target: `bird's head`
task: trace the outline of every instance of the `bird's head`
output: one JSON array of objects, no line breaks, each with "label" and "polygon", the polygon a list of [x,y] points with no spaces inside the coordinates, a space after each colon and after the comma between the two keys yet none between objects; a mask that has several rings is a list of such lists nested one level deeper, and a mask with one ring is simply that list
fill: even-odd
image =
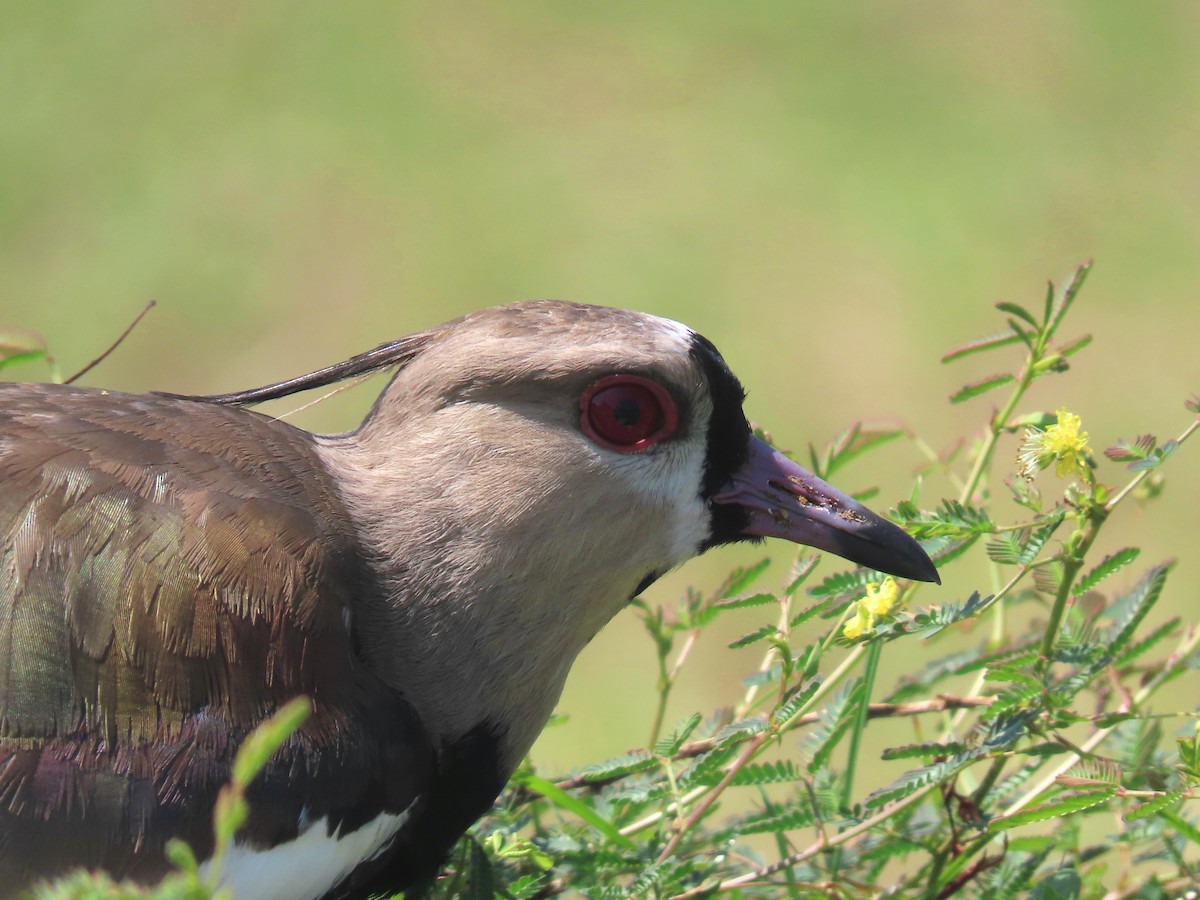
[{"label": "bird's head", "polygon": [[642,313],[554,301],[538,301],[485,310],[407,340],[408,359],[379,400],[358,436],[366,444],[405,459],[439,459],[444,500],[460,518],[484,511],[491,532],[541,535],[540,544],[568,570],[578,567],[578,558],[600,550],[599,530],[609,533],[613,560],[597,560],[642,585],[690,557],[721,544],[773,536],[828,551],[865,566],[905,578],[936,582],[937,570],[919,545],[900,529],[754,437],[743,411],[744,390],[712,343],[679,323]]}]

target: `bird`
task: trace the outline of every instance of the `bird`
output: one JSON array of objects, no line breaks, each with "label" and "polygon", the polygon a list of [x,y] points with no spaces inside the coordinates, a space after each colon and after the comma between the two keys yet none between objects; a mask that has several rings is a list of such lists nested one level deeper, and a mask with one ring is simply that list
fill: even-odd
[{"label": "bird", "polygon": [[[212,807],[239,745],[260,722],[296,695],[308,697],[312,713],[249,788],[250,815],[219,873],[239,898],[355,896],[375,884],[395,890],[434,877],[455,841],[488,810],[548,719],[576,656],[609,620],[663,574],[714,546],[773,537],[815,547],[897,577],[936,582],[936,566],[910,535],[756,438],[743,410],[744,388],[711,342],[676,321],[627,310],[544,299],[489,308],[385,344],[332,366],[260,388],[219,395],[136,394],[53,384],[0,384],[0,897],[79,865],[147,883],[167,873],[164,843],[181,837],[210,865]],[[255,403],[386,369],[395,371],[359,427],[344,434],[316,435],[249,408]]]}]

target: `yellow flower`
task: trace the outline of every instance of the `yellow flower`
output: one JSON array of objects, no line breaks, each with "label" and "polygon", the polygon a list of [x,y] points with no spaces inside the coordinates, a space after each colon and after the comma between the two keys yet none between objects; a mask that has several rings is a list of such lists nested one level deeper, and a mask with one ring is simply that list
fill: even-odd
[{"label": "yellow flower", "polygon": [[865,584],[866,594],[862,599],[856,602],[853,615],[843,626],[842,635],[849,640],[855,640],[865,632],[873,628],[879,620],[895,614],[899,608],[900,589],[894,578],[888,576],[880,583],[873,582]]},{"label": "yellow flower", "polygon": [[1054,462],[1057,477],[1067,477],[1073,475],[1086,478],[1090,476],[1090,452],[1087,447],[1088,434],[1081,430],[1081,418],[1065,409],[1056,411],[1057,421],[1044,430],[1031,426],[1026,433],[1026,438],[1018,454],[1019,471],[1021,476],[1030,481],[1039,470],[1047,468]]},{"label": "yellow flower", "polygon": [[1042,440],[1047,452],[1053,455],[1056,462],[1056,474],[1060,477],[1065,477],[1073,472],[1083,475],[1087,473],[1089,452],[1087,448],[1088,434],[1080,430],[1081,418],[1061,408],[1057,413],[1057,422],[1047,428]]},{"label": "yellow flower", "polygon": [[880,583],[869,583],[865,585],[866,595],[860,602],[872,616],[886,616],[893,612],[899,596],[899,586],[893,577],[888,576]]},{"label": "yellow flower", "polygon": [[843,636],[849,640],[855,640],[872,626],[872,617],[860,601],[856,606],[855,615],[846,622],[842,630]]}]

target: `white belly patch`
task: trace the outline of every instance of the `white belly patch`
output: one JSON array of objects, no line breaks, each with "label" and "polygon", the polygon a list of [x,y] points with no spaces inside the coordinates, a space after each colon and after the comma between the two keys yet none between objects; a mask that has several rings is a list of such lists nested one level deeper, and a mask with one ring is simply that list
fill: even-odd
[{"label": "white belly patch", "polygon": [[[234,843],[227,854],[218,881],[219,887],[231,889],[234,897],[247,900],[314,900],[321,897],[362,863],[378,855],[406,822],[415,804],[398,814],[382,814],[350,833],[337,836],[328,833],[326,817],[309,823],[302,813],[302,831],[292,841],[269,848],[255,848]],[[201,878],[207,878],[212,863],[210,859],[200,866]]]}]

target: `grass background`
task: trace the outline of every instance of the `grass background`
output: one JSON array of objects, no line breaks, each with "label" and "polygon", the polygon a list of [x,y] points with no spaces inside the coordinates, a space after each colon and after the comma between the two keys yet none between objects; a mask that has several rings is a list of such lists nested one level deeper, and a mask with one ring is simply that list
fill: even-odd
[{"label": "grass background", "polygon": [[[1098,264],[1067,330],[1097,337],[1067,377],[1038,386],[1037,402],[1080,412],[1097,448],[1145,430],[1169,437],[1187,422],[1180,402],[1200,387],[1196,347],[1200,323],[1200,7],[1191,4],[961,3],[479,3],[238,4],[217,0],[148,4],[9,1],[0,30],[0,324],[43,332],[68,373],[94,357],[152,297],[160,306],[87,383],[125,390],[222,391],[287,377],[478,307],[545,295],[641,309],[684,320],[714,340],[749,387],[748,413],[787,448],[825,442],[853,420],[904,421],[941,449],[986,417],[991,398],[951,409],[945,400],[962,382],[994,372],[995,359],[940,366],[941,352],[1002,324],[989,305],[1000,298],[1039,304],[1044,282],[1092,256]],[[554,771],[619,752],[645,739],[652,709],[653,652],[631,617],[620,617],[582,656],[563,700],[572,722],[546,733],[534,756]],[[1184,555],[1164,600],[1194,618],[1200,465],[1191,446],[1169,465],[1166,497],[1107,529],[1145,548],[1144,562]],[[757,658],[703,645],[667,720],[734,700]],[[880,485],[879,508],[906,495],[919,454],[897,443],[846,472],[843,488]],[[651,601],[672,603],[688,584],[713,585],[731,565],[763,554],[755,549],[717,551],[652,588]],[[352,428],[375,393],[367,387],[299,415],[295,421],[320,431]],[[992,583],[988,571],[962,569],[921,600],[959,599]],[[930,480],[922,499],[931,505],[954,489]]]}]

